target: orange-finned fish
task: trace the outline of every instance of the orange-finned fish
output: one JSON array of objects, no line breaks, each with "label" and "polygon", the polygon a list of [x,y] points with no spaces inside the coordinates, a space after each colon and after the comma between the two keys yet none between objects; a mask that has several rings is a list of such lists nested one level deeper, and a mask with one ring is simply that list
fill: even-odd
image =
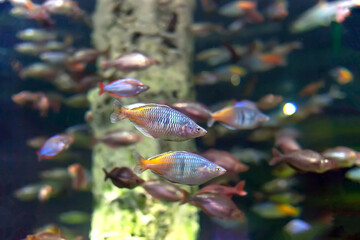
[{"label": "orange-finned fish", "polygon": [[155,156],[148,159],[144,159],[136,153],[133,154],[137,162],[136,166],[134,170],[135,173],[140,173],[148,169],[162,177],[172,182],[191,185],[199,185],[204,183],[212,179],[225,173],[227,171],[220,166],[211,162],[203,157],[196,154],[183,151],[172,151],[164,153]]},{"label": "orange-finned fish", "polygon": [[105,85],[101,82],[99,82],[100,91],[100,95],[102,95],[105,91],[107,92],[114,97],[130,97],[135,96],[149,89],[149,86],[145,85],[141,82],[135,79],[127,78],[126,79],[122,79],[116,80],[106,85]]},{"label": "orange-finned fish", "polygon": [[171,141],[182,141],[206,135],[207,131],[199,126],[195,122],[185,115],[169,107],[169,106],[151,103],[147,104],[142,103],[138,103],[123,107],[119,101],[115,99],[114,104],[114,113],[112,113],[110,119],[113,124],[123,119],[128,118],[133,123],[136,128],[146,136],[153,138],[158,138]]},{"label": "orange-finned fish", "polygon": [[343,85],[348,83],[354,80],[352,79],[354,78],[352,72],[348,69],[344,67],[338,67],[330,71],[330,75],[340,84]]}]

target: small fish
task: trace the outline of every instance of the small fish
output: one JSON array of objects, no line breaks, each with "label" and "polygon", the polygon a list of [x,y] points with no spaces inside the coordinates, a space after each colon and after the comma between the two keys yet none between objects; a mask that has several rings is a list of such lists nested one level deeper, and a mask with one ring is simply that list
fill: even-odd
[{"label": "small fish", "polygon": [[15,190],[14,195],[16,198],[22,201],[31,201],[36,199],[40,190],[44,185],[43,183],[39,183],[37,184],[31,184],[24,186],[19,189]]},{"label": "small fish", "polygon": [[74,139],[73,137],[68,135],[60,134],[61,135],[56,135],[48,139],[43,145],[37,153],[39,161],[46,159],[51,159],[55,157],[61,153],[62,152],[69,148]]},{"label": "small fish", "polygon": [[266,8],[265,13],[267,17],[271,20],[276,21],[280,21],[287,17],[289,15],[288,10],[288,1],[286,0],[275,0]]},{"label": "small fish", "polygon": [[226,107],[216,112],[211,114],[211,118],[208,122],[208,126],[212,126],[215,121],[221,122],[224,126],[232,130],[237,129],[253,129],[257,127],[261,124],[269,120],[269,117],[262,113],[256,108],[250,108],[246,106],[245,107],[236,105],[232,106]]},{"label": "small fish", "polygon": [[306,97],[311,96],[315,94],[322,88],[325,86],[325,82],[322,80],[314,82],[308,84],[299,92],[299,96],[302,97]]},{"label": "small fish", "polygon": [[161,139],[171,141],[183,141],[205,135],[207,131],[198,125],[187,116],[165,105],[138,103],[123,107],[119,101],[115,99],[114,104],[114,113],[111,114],[110,119],[113,124],[123,119],[128,118],[141,133],[148,137]]},{"label": "small fish", "polygon": [[206,213],[207,215],[225,220],[229,220],[240,219],[244,217],[244,213],[240,211],[234,203],[227,197],[219,194],[209,193],[203,193],[192,196],[188,198],[187,203],[191,204],[196,206]]},{"label": "small fish", "polygon": [[157,63],[158,62],[154,59],[149,58],[144,55],[140,53],[134,52],[135,53],[130,53],[122,55],[114,60],[110,61],[105,61],[101,63],[103,68],[101,69],[106,70],[111,67],[114,67],[119,70],[125,73],[127,73],[133,71],[142,70],[147,68]]},{"label": "small fish", "polygon": [[209,117],[210,117],[211,111],[203,104],[195,102],[178,102],[171,105],[169,106],[172,108],[184,114],[196,122],[204,122],[208,121]]},{"label": "small fish", "polygon": [[72,224],[70,225],[77,224],[81,224],[88,223],[90,220],[90,216],[88,213],[80,211],[70,211],[62,213],[61,213],[58,218],[61,223],[68,224]]},{"label": "small fish", "polygon": [[297,172],[296,170],[285,163],[277,165],[275,168],[274,167],[271,171],[272,175],[278,178],[289,178],[295,175]]},{"label": "small fish", "polygon": [[299,215],[300,213],[300,208],[291,206],[292,205],[284,204],[276,204],[268,202],[263,202],[265,203],[255,204],[252,208],[252,210],[259,215],[264,218],[268,218],[272,219],[277,218],[291,217],[295,217]]},{"label": "small fish", "polygon": [[34,78],[39,79],[51,81],[57,74],[58,73],[56,69],[51,66],[51,65],[43,63],[34,63],[20,70],[19,76],[23,79],[30,78]]},{"label": "small fish", "polygon": [[330,71],[330,74],[339,84],[344,85],[349,83],[353,81],[354,77],[351,71],[348,69],[344,67],[338,67]]},{"label": "small fish", "polygon": [[264,192],[269,193],[279,193],[289,191],[291,187],[295,185],[297,183],[295,179],[292,178],[288,179],[279,178],[272,180],[263,184],[262,189]]},{"label": "small fish", "polygon": [[303,201],[305,198],[304,196],[299,194],[295,192],[285,192],[283,193],[278,193],[272,194],[269,196],[269,200],[275,203],[282,204],[297,204]]},{"label": "small fish", "polygon": [[142,138],[136,134],[130,131],[124,130],[117,130],[115,131],[108,132],[103,135],[103,136],[96,138],[96,142],[101,142],[112,148],[117,148],[119,147],[126,146],[139,142]]},{"label": "small fish", "polygon": [[65,99],[64,102],[67,106],[75,108],[85,108],[89,106],[89,102],[87,96],[87,94],[75,94],[77,95],[73,95]]},{"label": "small fish", "polygon": [[52,51],[54,52],[44,52],[39,55],[39,57],[41,60],[50,64],[57,65],[64,65],[67,60],[69,56],[69,54],[65,52],[58,52]]},{"label": "small fish", "polygon": [[212,23],[208,22],[203,22],[199,23],[195,23],[193,25],[192,23],[191,30],[195,37],[207,37],[213,33],[217,33],[219,34],[223,32],[224,30],[222,26],[222,25]]},{"label": "small fish", "polygon": [[277,150],[273,147],[273,159],[269,163],[270,165],[274,165],[282,161],[286,162],[288,164],[294,168],[301,171],[306,172],[310,172],[323,173],[329,170],[337,168],[336,162],[330,159],[326,159],[320,154],[314,151],[305,149],[303,150],[299,150],[284,154],[282,154]]},{"label": "small fish", "polygon": [[70,178],[70,176],[67,169],[65,168],[54,168],[54,169],[42,171],[40,174],[40,177],[45,180],[60,181],[65,182],[69,180]]},{"label": "small fish", "polygon": [[34,4],[31,0],[8,0],[8,2],[10,2],[13,7],[19,7],[27,9],[32,9],[36,6]]},{"label": "small fish", "polygon": [[300,219],[294,219],[290,221],[284,226],[284,230],[288,233],[292,235],[294,235],[298,234],[303,233],[310,230],[312,227],[310,224]]},{"label": "small fish", "polygon": [[279,95],[269,94],[266,95],[259,99],[257,103],[257,107],[262,110],[267,110],[271,109],[275,107],[280,103],[283,101],[283,97]]},{"label": "small fish", "polygon": [[237,17],[241,16],[245,14],[245,10],[251,10],[256,8],[256,3],[252,1],[247,1],[243,0],[241,1],[233,1],[224,5],[219,8],[219,14],[226,17]]},{"label": "small fish", "polygon": [[15,50],[16,51],[22,54],[30,55],[34,55],[36,56],[41,53],[45,51],[44,46],[38,43],[28,42],[21,42],[23,43],[16,44],[14,48]]},{"label": "small fish", "polygon": [[213,163],[206,159],[196,154],[183,151],[177,151],[173,152],[171,151],[169,152],[163,153],[155,156],[148,159],[145,159],[140,156],[136,156],[135,158],[137,162],[135,169],[135,173],[140,173],[148,169],[162,177],[172,182],[191,185],[199,185],[204,183],[225,173],[227,171],[219,165]]},{"label": "small fish", "polygon": [[100,91],[100,95],[102,95],[105,91],[108,92],[111,96],[119,98],[120,97],[132,97],[138,95],[143,92],[148,90],[150,87],[135,79],[127,78],[126,79],[122,79],[116,80],[106,85],[105,85],[101,82],[99,82]]},{"label": "small fish", "polygon": [[24,41],[41,42],[49,41],[51,40],[55,40],[56,38],[56,33],[48,31],[41,29],[28,28],[17,33],[16,36],[20,39]]},{"label": "small fish", "polygon": [[43,93],[39,92],[35,92],[35,93],[27,91],[22,91],[12,96],[12,100],[17,104],[24,106],[28,106],[34,109],[39,110],[41,116],[46,116],[50,108],[51,107],[49,98]]},{"label": "small fish", "polygon": [[358,152],[357,152],[352,149],[345,147],[340,146],[330,149],[328,149],[322,153],[323,157],[335,162],[339,168],[345,168],[353,166],[358,160]]},{"label": "small fish", "polygon": [[226,184],[211,184],[204,187],[199,190],[196,194],[209,193],[219,194],[222,195],[226,196],[230,198],[234,195],[242,196],[246,196],[248,192],[244,191],[245,181],[240,181],[236,186],[232,187]]},{"label": "small fish", "polygon": [[345,173],[345,177],[350,180],[356,182],[360,183],[360,167],[356,167],[354,168],[353,168],[349,170]]},{"label": "small fish", "polygon": [[140,185],[142,185],[145,181],[139,177],[130,169],[126,167],[115,167],[109,172],[107,172],[103,167],[104,174],[105,172],[105,177],[104,181],[108,180],[107,179],[111,180],[113,184],[119,188],[127,188],[132,189]]},{"label": "small fish", "polygon": [[163,201],[170,201],[168,202],[180,201],[180,204],[184,203],[187,200],[189,193],[185,190],[173,184],[159,180],[149,180],[142,184],[142,186],[146,191],[148,193],[154,198]]},{"label": "small fish", "polygon": [[39,190],[38,194],[38,198],[40,202],[44,202],[50,199],[51,195],[53,191],[53,188],[49,185],[45,185]]},{"label": "small fish", "polygon": [[60,233],[55,233],[43,231],[43,232],[36,233],[35,235],[27,235],[26,239],[24,240],[67,240],[67,239],[61,236]]},{"label": "small fish", "polygon": [[204,157],[210,161],[226,169],[227,171],[237,173],[245,172],[249,170],[248,166],[240,162],[235,156],[228,152],[220,150],[212,149],[210,149],[200,154]]},{"label": "small fish", "polygon": [[86,190],[89,188],[89,178],[87,173],[83,166],[77,163],[73,164],[68,167],[68,172],[70,176],[72,179],[72,188],[77,191]]},{"label": "small fish", "polygon": [[51,13],[56,14],[73,15],[78,15],[82,13],[82,11],[79,7],[77,2],[70,0],[45,0],[47,1],[43,2],[42,7],[44,8]]},{"label": "small fish", "polygon": [[68,59],[68,64],[85,63],[91,63],[95,61],[99,56],[108,54],[109,48],[103,51],[100,51],[96,49],[88,48],[90,49],[81,49],[77,51],[71,56]]},{"label": "small fish", "polygon": [[26,142],[27,146],[34,148],[40,148],[45,142],[48,138],[49,137],[41,136],[37,136],[39,137],[34,137],[29,139],[28,138]]},{"label": "small fish", "polygon": [[280,136],[282,137],[277,137],[275,141],[275,147],[278,147],[286,154],[296,151],[300,150],[302,149],[298,142],[293,138],[292,137],[284,136]]}]

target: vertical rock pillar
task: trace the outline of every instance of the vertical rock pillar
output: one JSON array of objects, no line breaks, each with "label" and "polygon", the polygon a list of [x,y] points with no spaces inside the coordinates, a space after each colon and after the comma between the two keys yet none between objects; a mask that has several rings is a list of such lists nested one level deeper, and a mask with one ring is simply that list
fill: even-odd
[{"label": "vertical rock pillar", "polygon": [[[126,74],[110,69],[101,73],[105,76],[111,76],[112,80],[128,77],[135,78],[150,86],[149,90],[135,97],[119,99],[124,105],[139,102],[159,103],[163,101],[171,103],[181,99],[193,100],[193,89],[190,77],[191,54],[193,53],[193,41],[190,31],[195,0],[98,0],[93,18],[94,25],[93,42],[97,49],[111,49],[107,60],[111,60],[124,53],[139,52],[156,59],[159,63],[145,70]],[[143,135],[143,140],[137,144],[117,149],[112,149],[102,144],[97,144],[93,149],[93,191],[95,202],[90,236],[92,240],[139,239],[196,239],[197,233],[199,227],[198,222],[197,210],[193,206],[162,202],[151,198],[140,186],[132,190],[124,189],[119,189],[113,186],[110,181],[104,183],[104,175],[102,168],[109,170],[116,166],[126,166],[132,168],[135,164],[131,153],[135,150],[145,157],[149,157],[170,150],[187,150],[194,147],[194,141],[178,142],[169,142],[147,138]],[[141,135],[126,119],[116,124],[111,124],[109,118],[113,108],[113,98],[107,94],[99,96],[99,89],[93,89],[88,95],[93,116],[90,124],[96,136],[100,136],[108,131],[119,129],[131,130]],[[156,178],[152,172],[147,171],[140,176],[145,179]]]}]

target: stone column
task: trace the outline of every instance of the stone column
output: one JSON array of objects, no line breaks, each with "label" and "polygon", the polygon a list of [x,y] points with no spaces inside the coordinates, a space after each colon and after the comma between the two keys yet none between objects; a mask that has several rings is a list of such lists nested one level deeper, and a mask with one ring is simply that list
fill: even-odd
[{"label": "stone column", "polygon": [[[157,60],[158,64],[145,70],[126,74],[111,69],[101,73],[105,76],[113,76],[112,80],[128,77],[135,78],[150,86],[149,90],[136,97],[119,99],[124,105],[139,102],[159,103],[163,101],[172,103],[178,100],[192,100],[194,92],[193,86],[190,81],[191,59],[193,51],[193,41],[190,31],[195,0],[98,0],[93,20],[94,25],[93,42],[97,49],[103,49],[110,48],[109,61],[122,54],[137,51]],[[132,168],[135,164],[131,153],[135,150],[146,158],[170,150],[183,150],[194,149],[194,141],[178,142],[169,142],[151,139],[143,136],[143,140],[137,144],[117,149],[111,149],[102,144],[97,144],[93,149],[93,164],[92,168],[93,186],[93,193],[95,201],[91,230],[91,239],[95,240],[130,239],[196,239],[199,226],[196,207],[188,205],[181,206],[177,203],[167,203],[152,199],[140,186],[132,190],[115,188],[110,181],[104,183],[104,174],[101,169],[105,168],[109,170],[116,166],[126,166]],[[116,124],[111,124],[109,118],[113,108],[113,98],[107,94],[99,96],[99,89],[94,89],[88,93],[93,118],[90,124],[96,136],[100,136],[109,130],[126,129],[134,131],[141,135],[126,119]],[[149,170],[140,175],[143,179],[156,178]]]}]

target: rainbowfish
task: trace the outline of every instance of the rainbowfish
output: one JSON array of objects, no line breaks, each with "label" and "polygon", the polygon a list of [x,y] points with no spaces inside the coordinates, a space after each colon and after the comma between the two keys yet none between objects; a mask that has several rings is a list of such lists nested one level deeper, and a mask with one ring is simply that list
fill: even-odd
[{"label": "rainbowfish", "polygon": [[17,33],[16,36],[20,39],[24,41],[45,42],[44,41],[56,40],[56,33],[48,31],[41,29],[28,28]]},{"label": "rainbowfish", "polygon": [[100,91],[100,95],[102,95],[105,91],[109,93],[111,96],[116,97],[132,97],[137,95],[149,89],[149,86],[145,85],[141,82],[135,79],[127,78],[126,79],[122,79],[116,80],[106,85],[105,85],[101,82],[99,82]]},{"label": "rainbowfish", "polygon": [[74,140],[75,139],[71,136],[67,135],[55,135],[47,140],[37,153],[39,161],[43,160],[44,159],[51,159],[55,157],[67,149]]},{"label": "rainbowfish", "polygon": [[147,104],[139,103],[134,104],[123,107],[119,101],[115,99],[114,104],[114,113],[111,114],[110,119],[113,124],[127,117],[141,133],[148,137],[172,141],[182,141],[205,135],[207,131],[199,126],[195,122],[185,115],[173,109],[168,106],[151,103]]},{"label": "rainbowfish", "polygon": [[188,196],[189,193],[185,190],[173,184],[156,179],[151,180],[147,181],[146,182],[142,184],[142,186],[146,191],[148,193],[154,198],[163,201],[170,201],[168,202],[180,201],[180,204],[185,202],[187,200]]},{"label": "rainbowfish", "polygon": [[352,81],[353,81],[354,77],[351,71],[348,69],[344,67],[338,67],[330,71],[330,74],[339,84],[343,85],[348,83]]},{"label": "rainbowfish", "polygon": [[260,124],[269,120],[269,117],[262,113],[257,109],[250,106],[249,108],[245,103],[244,107],[237,104],[234,106],[230,106],[211,114],[211,118],[208,122],[208,126],[212,126],[215,121],[219,121],[226,127],[233,130],[236,129],[253,129],[259,126]]},{"label": "rainbowfish", "polygon": [[300,213],[300,208],[292,206],[288,204],[276,204],[268,202],[264,202],[264,203],[255,204],[252,209],[253,211],[259,215],[264,218],[272,218],[270,219],[278,218],[282,218],[290,216],[298,216]]},{"label": "rainbowfish", "polygon": [[134,171],[136,173],[141,173],[146,170],[149,169],[154,173],[172,182],[191,185],[199,185],[204,183],[214,178],[224,174],[226,170],[220,166],[211,162],[208,160],[196,154],[183,151],[172,151],[164,153],[155,156],[148,159],[144,159],[136,153],[133,154],[137,162]]},{"label": "rainbowfish", "polygon": [[114,67],[121,71],[125,73],[130,72],[136,70],[142,70],[147,68],[157,63],[156,59],[149,58],[144,55],[140,53],[134,52],[135,53],[131,53],[122,55],[114,60],[110,61],[106,61],[102,62],[102,66],[103,70],[106,70],[111,67]]}]

